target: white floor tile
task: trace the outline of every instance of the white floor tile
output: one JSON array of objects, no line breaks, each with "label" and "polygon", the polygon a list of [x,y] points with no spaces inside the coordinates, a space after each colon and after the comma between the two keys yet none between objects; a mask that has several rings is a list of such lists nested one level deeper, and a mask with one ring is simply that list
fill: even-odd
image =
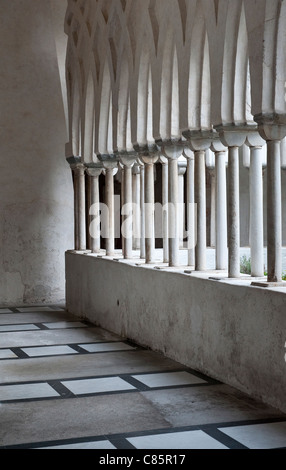
[{"label": "white floor tile", "polygon": [[18,385],[0,386],[0,401],[10,401],[24,399],[30,399],[43,398],[56,397],[60,395],[51,387],[45,383],[40,383],[38,384],[24,384]]},{"label": "white floor tile", "polygon": [[158,373],[153,374],[139,375],[135,375],[132,377],[151,388],[172,386],[189,385],[197,384],[206,383],[206,381],[195,376],[187,372],[184,371],[180,372]]},{"label": "white floor tile", "polygon": [[226,428],[222,428],[219,430],[236,440],[250,449],[273,449],[277,448],[286,447],[286,420],[285,422],[281,422],[261,424],[242,426],[232,427]]},{"label": "white floor tile", "polygon": [[39,329],[40,328],[33,324],[21,324],[17,325],[8,325],[0,326],[0,332],[5,332],[20,331],[39,330]]},{"label": "white floor tile", "polygon": [[100,449],[98,450],[109,449],[117,449],[108,441],[98,441],[94,442],[90,442],[78,443],[63,445],[54,446],[38,448],[41,449],[51,450],[54,449],[65,449],[69,450],[67,449],[73,450],[71,449],[78,450],[93,450]]},{"label": "white floor tile", "polygon": [[98,393],[129,390],[136,389],[134,387],[118,377],[110,377],[112,378],[89,379],[62,382],[62,384],[74,394],[77,395],[89,394]]},{"label": "white floor tile", "polygon": [[14,353],[9,349],[3,349],[5,350],[0,350],[0,359],[6,359],[13,358],[17,358],[17,355]]},{"label": "white floor tile", "polygon": [[83,349],[87,351],[92,353],[97,352],[104,352],[117,351],[132,350],[136,349],[133,347],[121,342],[113,342],[111,343],[104,343],[84,344],[80,344],[79,346]]},{"label": "white floor tile", "polygon": [[45,323],[42,324],[49,329],[57,329],[76,328],[86,328],[87,326],[86,324],[79,322],[68,322],[62,321],[64,322]]},{"label": "white floor tile", "polygon": [[23,352],[24,352],[30,357],[49,356],[53,356],[71,354],[78,354],[77,352],[68,346],[54,346],[46,347],[44,346],[42,347],[21,348]]},{"label": "white floor tile", "polygon": [[202,431],[198,430],[196,431],[190,431],[166,434],[162,434],[136,437],[127,439],[135,448],[140,449],[227,449],[227,447],[222,444],[206,434]]}]

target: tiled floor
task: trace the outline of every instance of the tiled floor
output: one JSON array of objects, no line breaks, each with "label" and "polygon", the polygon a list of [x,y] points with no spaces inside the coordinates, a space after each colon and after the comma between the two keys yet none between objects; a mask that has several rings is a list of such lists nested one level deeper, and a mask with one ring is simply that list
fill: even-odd
[{"label": "tiled floor", "polygon": [[151,351],[130,343],[126,338],[122,338],[73,317],[66,313],[62,306],[36,306],[22,308],[0,309],[0,449],[100,449],[104,450],[139,449],[286,449],[286,415],[250,398],[238,391]]}]

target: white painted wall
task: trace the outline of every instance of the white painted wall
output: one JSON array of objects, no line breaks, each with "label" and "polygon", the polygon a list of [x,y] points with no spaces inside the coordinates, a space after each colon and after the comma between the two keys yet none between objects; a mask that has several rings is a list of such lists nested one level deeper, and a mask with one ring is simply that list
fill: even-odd
[{"label": "white painted wall", "polygon": [[158,271],[150,267],[138,267],[134,265],[97,258],[91,255],[82,255],[69,252],[66,256],[67,298],[67,309],[73,314],[81,316],[106,329],[126,337],[139,344],[152,348],[179,362],[235,387],[265,402],[286,412],[285,392],[286,382],[285,344],[286,336],[285,293],[228,282],[219,282],[179,273]]},{"label": "white painted wall", "polygon": [[[63,69],[59,70],[59,64],[64,67],[64,62],[60,60],[66,39],[63,33],[64,14],[67,0],[57,0],[58,10],[55,3],[48,0],[0,0],[0,55],[1,59],[0,78],[0,192],[0,306],[45,302],[53,303],[63,300],[65,295],[64,252],[73,245],[73,197],[71,176],[65,158],[65,144],[67,140],[66,125],[61,80]],[[60,26],[61,31],[55,34]]]}]

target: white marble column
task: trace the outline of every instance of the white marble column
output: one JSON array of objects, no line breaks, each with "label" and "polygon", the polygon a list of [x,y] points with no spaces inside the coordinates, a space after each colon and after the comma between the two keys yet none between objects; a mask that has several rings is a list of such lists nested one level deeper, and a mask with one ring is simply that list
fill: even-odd
[{"label": "white marble column", "polygon": [[228,230],[228,274],[229,278],[240,278],[240,195],[239,172],[239,149],[245,142],[247,135],[247,131],[243,129],[230,128],[220,128],[220,137],[223,144],[228,147]]},{"label": "white marble column", "polygon": [[194,152],[187,148],[184,148],[184,155],[187,160],[187,225],[188,239],[187,243],[188,251],[188,266],[195,267],[195,256],[196,234],[196,221],[195,198],[194,184],[195,172],[195,167]]},{"label": "white marble column", "polygon": [[107,226],[106,241],[106,256],[113,256],[115,249],[115,229],[114,196],[114,177],[118,171],[117,164],[105,162],[104,164],[105,172],[105,202],[107,209],[107,218],[106,222]]},{"label": "white marble column", "polygon": [[216,163],[216,270],[227,270],[228,266],[228,253],[227,230],[227,194],[226,171],[226,164],[227,152],[223,150],[224,151],[218,151],[215,153]]},{"label": "white marble column", "polygon": [[281,167],[280,144],[280,140],[272,140],[267,142],[268,155],[267,162],[267,198],[268,202],[267,213],[268,253],[267,259],[268,271],[268,282],[282,282],[282,207],[281,199],[282,195],[281,186]]},{"label": "white marble column", "polygon": [[251,273],[253,277],[264,277],[264,242],[263,205],[263,151],[262,147],[265,143],[258,133],[253,133],[248,136],[246,143],[250,148],[249,175],[250,203],[250,237],[251,259]]},{"label": "white marble column", "polygon": [[145,165],[141,162],[140,169],[140,235],[141,233],[140,240],[140,257],[141,259],[145,259],[146,254],[145,245]]},{"label": "white marble column", "polygon": [[121,190],[120,194],[121,204],[120,203],[121,209],[121,232],[122,250],[122,255],[124,258],[124,242],[122,232],[122,227],[124,223],[125,219],[124,210],[123,211],[125,197],[124,190],[124,165],[120,162],[119,161],[118,167],[120,171],[121,175]]},{"label": "white marble column", "polygon": [[183,156],[179,158],[178,165],[178,195],[179,205],[178,209],[179,213],[179,248],[183,248],[184,247],[185,225],[185,206],[184,202],[185,198],[184,196],[185,186],[185,179],[184,179],[186,172],[187,167],[187,163],[184,157]]},{"label": "white marble column", "polygon": [[179,241],[178,226],[179,228],[178,219],[178,163],[177,159],[170,159],[168,166],[168,181],[169,203],[168,217],[169,227],[169,266],[174,267],[179,266]]},{"label": "white marble column", "polygon": [[124,201],[123,199],[124,204],[122,209],[123,221],[122,227],[123,249],[123,253],[124,259],[132,259],[133,253],[132,249],[133,235],[133,212],[132,189],[132,168],[134,161],[130,160],[129,162],[128,158],[124,158],[122,162],[124,165],[123,181]]},{"label": "white marble column", "polygon": [[146,264],[151,264],[155,262],[155,206],[154,183],[154,164],[157,162],[158,158],[157,156],[141,156],[140,159],[145,165],[145,254]]},{"label": "white marble column", "polygon": [[86,207],[85,184],[85,168],[83,164],[78,164],[71,167],[74,175],[74,208],[75,230],[75,251],[86,251]]},{"label": "white marble column", "polygon": [[161,155],[160,160],[162,167],[162,228],[163,250],[163,263],[169,263],[169,250],[168,227],[168,159]]},{"label": "white marble column", "polygon": [[134,210],[133,217],[134,217],[133,224],[134,229],[133,232],[133,250],[140,250],[140,241],[141,237],[140,232],[140,165],[136,162],[132,169],[132,182],[133,202],[133,206]]},{"label": "white marble column", "polygon": [[214,248],[216,245],[216,177],[215,162],[215,158],[214,154],[210,149],[206,153],[206,165],[210,178],[210,191],[211,189],[210,199],[210,247]]},{"label": "white marble column", "polygon": [[239,179],[239,147],[235,146],[229,148],[228,173],[228,233],[229,255],[229,278],[240,278],[240,202]]},{"label": "white marble column", "polygon": [[94,253],[99,253],[101,248],[101,243],[100,239],[101,235],[100,230],[100,208],[99,185],[99,177],[104,169],[100,168],[88,168],[87,172],[89,179],[89,228],[90,244],[89,249]]},{"label": "white marble column", "polygon": [[263,225],[263,177],[261,147],[251,147],[250,168],[250,230],[251,263],[251,273],[253,277],[263,277],[264,273],[264,248]]},{"label": "white marble column", "polygon": [[168,160],[168,227],[169,249],[169,267],[176,267],[180,265],[179,252],[179,229],[178,198],[178,160],[183,152],[183,148],[179,145],[171,145],[162,147],[162,153]]},{"label": "white marble column", "polygon": [[197,240],[195,252],[195,267],[196,271],[206,271],[206,177],[205,154],[205,150],[196,150],[195,153],[195,202],[197,206]]}]

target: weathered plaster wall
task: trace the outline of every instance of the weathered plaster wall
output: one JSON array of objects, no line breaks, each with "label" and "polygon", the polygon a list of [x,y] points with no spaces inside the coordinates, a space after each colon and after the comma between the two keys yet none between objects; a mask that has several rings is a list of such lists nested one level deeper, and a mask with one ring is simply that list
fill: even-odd
[{"label": "weathered plaster wall", "polygon": [[73,314],[82,316],[107,329],[130,339],[140,344],[162,352],[169,357],[231,385],[286,412],[285,392],[286,382],[285,344],[286,336],[285,293],[247,286],[209,280],[177,273],[159,271],[152,268],[131,266],[125,263],[105,260],[89,255],[66,253],[67,290],[67,309]]},{"label": "weathered plaster wall", "polygon": [[59,65],[64,66],[60,59],[65,39],[62,33],[54,34],[59,26],[63,29],[66,0],[57,0],[58,8],[57,22],[54,21],[56,4],[47,0],[0,0],[0,55],[1,59],[0,78],[0,225],[0,305],[18,305],[23,303],[56,302],[64,299],[65,292],[64,265],[64,251],[73,244],[73,197],[71,176],[66,164],[64,148],[67,136],[63,97],[60,76]]}]

